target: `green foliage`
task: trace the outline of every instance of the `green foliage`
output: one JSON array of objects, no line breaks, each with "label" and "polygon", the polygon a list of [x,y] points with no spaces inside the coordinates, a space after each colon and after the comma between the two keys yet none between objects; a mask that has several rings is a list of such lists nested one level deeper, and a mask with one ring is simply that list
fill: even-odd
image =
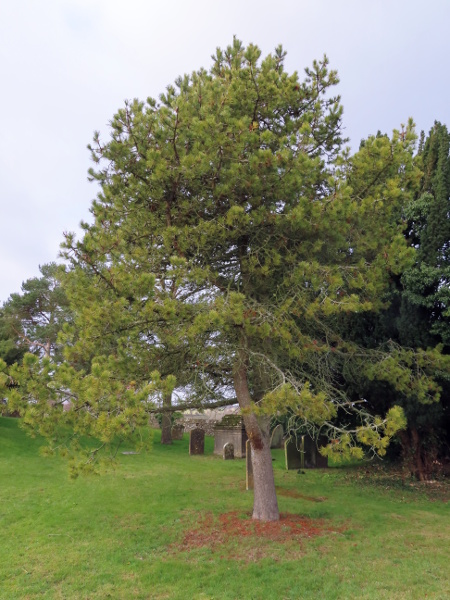
[{"label": "green foliage", "polygon": [[[148,413],[154,406],[151,397],[170,386],[170,381],[161,382],[159,374],[155,373],[154,380],[137,390],[133,382],[125,382],[114,377],[115,366],[113,358],[97,358],[92,364],[91,372],[87,374],[76,370],[65,362],[57,365],[48,358],[39,359],[36,355],[27,353],[24,357],[22,364],[16,364],[8,370],[8,378],[3,371],[0,381],[8,398],[8,410],[19,412],[23,417],[22,425],[33,434],[45,437],[49,443],[44,452],[51,454],[56,451],[70,460],[71,472],[74,477],[81,471],[89,473],[113,461],[120,445],[126,440],[133,441],[137,449],[149,448],[151,440],[147,434],[143,437],[142,432],[148,429]],[[98,445],[86,444],[86,437],[98,440]],[[9,378],[15,383],[11,389],[7,387]],[[70,410],[64,410],[64,405],[70,402]]]},{"label": "green foliage", "polygon": [[450,356],[441,354],[442,348],[429,349],[425,351],[403,348],[390,343],[390,354],[379,361],[362,367],[366,376],[371,380],[375,379],[389,382],[395,390],[412,400],[424,404],[428,404],[439,401],[442,390],[435,378],[438,373],[450,373]]},{"label": "green foliage", "polygon": [[[173,426],[179,419],[183,417],[183,413],[182,412],[178,412],[174,411],[176,412],[171,412],[169,416],[170,420],[170,424]],[[156,419],[160,427],[162,425],[163,417],[163,413],[155,413],[154,416]]]},{"label": "green foliage", "polygon": [[3,308],[0,311],[0,358],[10,365],[21,360],[26,349],[22,344],[18,343],[17,336],[11,326],[9,319],[5,316]]},{"label": "green foliage", "polygon": [[[59,278],[64,269],[54,263],[41,265],[40,270],[42,276],[29,279],[22,284],[22,293],[13,293],[2,307],[0,317],[0,336],[4,338],[5,350],[10,353],[5,359],[10,364],[21,359],[25,351],[48,356],[57,354],[57,337],[64,324],[70,320],[67,298],[59,283]],[[16,356],[11,355],[12,348],[16,348]]]},{"label": "green foliage", "polygon": [[412,187],[412,193],[399,213],[389,216],[395,221],[404,223],[406,237],[413,260],[392,274],[390,284],[383,295],[386,305],[379,314],[362,313],[349,319],[341,319],[342,334],[364,348],[362,355],[369,347],[372,351],[371,361],[359,359],[347,363],[342,371],[350,396],[367,398],[367,410],[374,412],[384,411],[397,404],[403,406],[408,422],[407,430],[400,436],[404,461],[420,478],[431,477],[438,458],[445,455],[449,429],[448,410],[448,396],[450,388],[449,321],[446,313],[449,302],[448,250],[450,242],[449,200],[450,196],[450,165],[449,158],[450,138],[446,127],[436,122],[426,140],[423,135],[418,155],[414,157],[415,164],[421,169],[419,184]]},{"label": "green foliage", "polygon": [[[388,280],[412,263],[414,253],[404,240],[403,225],[396,219],[418,185],[420,173],[413,160],[415,136],[412,122],[391,137],[370,138],[352,158],[342,147],[342,106],[332,90],[339,80],[325,57],[308,68],[304,80],[285,71],[282,47],[263,59],[257,46],[244,47],[236,38],[226,50],[217,49],[210,71],[203,69],[178,79],[158,100],[126,102],[111,121],[110,139],[104,143],[97,132],[90,148],[95,165],[89,175],[101,188],[92,208],[94,223],[84,225],[84,238],[79,241],[69,234],[63,246],[71,267],[62,280],[74,317],[61,334],[66,365],[34,367],[29,376],[41,379],[36,406],[28,407],[29,421],[44,430],[49,406],[43,397],[51,389],[73,394],[75,409],[66,418],[78,432],[102,437],[107,445],[119,431],[141,425],[148,396],[160,407],[164,393],[181,392],[190,404],[238,401],[247,415],[288,409],[338,436],[348,435],[330,422],[342,410],[358,410],[358,404],[349,403],[340,386],[339,369],[358,350],[333,331],[332,322],[337,316],[381,309]],[[14,397],[33,398],[33,386],[18,374],[19,387]],[[376,449],[384,449],[377,434],[373,442]],[[404,361],[398,368],[408,374],[410,366]]]},{"label": "green foliage", "polygon": [[308,422],[321,425],[336,416],[337,410],[335,405],[330,400],[325,392],[312,393],[310,383],[306,382],[300,390],[295,389],[291,384],[285,384],[265,395],[256,410],[258,414],[263,414],[274,415],[279,413],[288,412]]},{"label": "green foliage", "polygon": [[427,331],[430,342],[435,344],[440,342],[450,347],[450,222],[450,136],[446,126],[436,122],[425,141],[423,149],[419,156],[423,172],[420,194],[407,207],[405,214],[408,221],[408,232],[411,242],[417,248],[416,263],[403,273],[404,297],[408,309],[420,313],[422,317],[419,332]]}]

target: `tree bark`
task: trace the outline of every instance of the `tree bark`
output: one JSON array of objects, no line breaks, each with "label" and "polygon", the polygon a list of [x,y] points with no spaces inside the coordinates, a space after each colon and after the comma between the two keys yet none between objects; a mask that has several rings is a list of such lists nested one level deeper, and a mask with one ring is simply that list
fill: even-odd
[{"label": "tree bark", "polygon": [[422,459],[421,450],[421,441],[419,433],[416,428],[411,428],[411,437],[414,456],[415,471],[416,477],[419,481],[424,481],[428,478],[426,476],[425,467]]},{"label": "tree bark", "polygon": [[247,435],[250,441],[252,449],[252,463],[254,483],[254,492],[253,519],[263,521],[279,521],[279,512],[276,494],[270,447],[268,419],[259,419],[251,411],[253,404],[248,388],[247,375],[248,368],[244,353],[238,353],[238,363],[235,367],[233,376],[236,395],[239,405],[244,411],[244,423]]},{"label": "tree bark", "polygon": [[[161,444],[169,445],[172,444],[172,435],[171,430],[172,426],[171,413],[169,412],[162,412],[161,433]],[[171,408],[171,394],[168,394],[163,397],[163,408]]]},{"label": "tree bark", "polygon": [[424,457],[422,455],[422,442],[420,433],[414,426],[404,431],[400,432],[400,438],[402,449],[402,454],[403,460],[409,468],[409,469],[418,481],[426,481],[429,476],[425,463]]}]

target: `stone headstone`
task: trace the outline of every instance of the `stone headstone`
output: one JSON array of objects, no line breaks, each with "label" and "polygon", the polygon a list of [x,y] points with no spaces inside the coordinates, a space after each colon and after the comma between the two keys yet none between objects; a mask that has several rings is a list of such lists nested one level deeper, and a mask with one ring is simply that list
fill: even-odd
[{"label": "stone headstone", "polygon": [[229,442],[224,445],[223,450],[223,456],[224,460],[227,460],[234,459],[234,445]]},{"label": "stone headstone", "polygon": [[270,446],[272,448],[280,448],[282,447],[283,439],[283,428],[281,424],[278,424],[274,429],[271,435],[271,439]]},{"label": "stone headstone", "polygon": [[172,436],[172,440],[182,440],[184,431],[184,426],[182,425],[174,425],[171,430]]},{"label": "stone headstone", "polygon": [[189,440],[189,455],[204,455],[204,442],[205,434],[202,429],[197,428],[190,431]]},{"label": "stone headstone", "polygon": [[321,446],[325,445],[327,441],[326,438],[321,438],[317,441],[308,436],[304,435],[303,438],[304,464],[304,468],[328,468],[328,458],[321,455],[318,448]]},{"label": "stone headstone", "polygon": [[303,454],[300,448],[297,447],[297,443],[295,438],[291,438],[286,440],[285,447],[285,462],[287,470],[304,468],[303,458]]},{"label": "stone headstone", "polygon": [[286,469],[324,468],[328,468],[328,461],[327,457],[323,457],[318,450],[318,445],[324,445],[324,440],[322,439],[317,443],[314,439],[307,435],[305,435],[297,439],[291,438],[285,442],[285,453]]},{"label": "stone headstone", "polygon": [[222,419],[222,421],[214,427],[214,454],[222,456],[225,444],[230,443],[234,445],[234,454],[235,458],[241,458],[245,457],[245,444],[248,439],[243,422],[241,417],[237,415],[228,415]]},{"label": "stone headstone", "polygon": [[246,490],[250,490],[254,488],[253,471],[252,464],[252,460],[251,443],[249,439],[246,442]]}]

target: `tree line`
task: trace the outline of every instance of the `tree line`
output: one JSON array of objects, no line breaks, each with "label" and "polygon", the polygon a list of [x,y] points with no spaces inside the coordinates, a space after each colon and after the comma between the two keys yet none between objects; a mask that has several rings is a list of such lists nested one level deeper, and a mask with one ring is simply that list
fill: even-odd
[{"label": "tree line", "polygon": [[[306,70],[304,79],[286,72],[282,47],[262,59],[259,48],[236,40],[224,50],[216,49],[211,68],[180,77],[156,100],[126,102],[111,121],[108,141],[96,133],[90,149],[94,165],[89,174],[100,190],[91,208],[92,223],[84,223],[82,239],[68,233],[62,245],[65,266],[45,265],[41,277],[30,280],[2,306],[0,318],[1,380],[10,410],[19,410],[26,425],[49,438],[49,447],[70,456],[74,472],[92,469],[102,456],[112,456],[121,440],[148,426],[149,413],[163,413],[163,442],[170,443],[170,413],[181,408],[239,404],[251,444],[255,485],[253,517],[260,520],[276,520],[278,513],[269,442],[271,420],[284,415],[296,426],[329,439],[322,452],[339,460],[370,452],[383,456],[393,435],[398,439],[404,463],[420,480],[430,476],[448,451],[445,441],[449,426],[450,137],[446,126],[436,122],[427,137],[417,139],[412,120],[390,137],[379,133],[366,139],[353,155],[344,144],[340,98],[332,92],[339,79],[325,57]],[[87,448],[81,441],[88,434],[99,442]],[[69,398],[72,410],[60,410]]]}]

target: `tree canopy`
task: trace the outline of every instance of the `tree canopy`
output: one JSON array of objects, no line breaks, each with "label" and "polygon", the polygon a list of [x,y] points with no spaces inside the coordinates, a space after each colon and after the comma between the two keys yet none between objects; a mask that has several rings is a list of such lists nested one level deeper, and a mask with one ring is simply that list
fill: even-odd
[{"label": "tree canopy", "polygon": [[31,278],[22,283],[22,293],[13,293],[3,305],[1,311],[1,319],[3,335],[6,343],[15,347],[18,353],[22,354],[27,351],[48,356],[55,354],[58,332],[62,329],[63,323],[69,320],[68,302],[58,280],[58,266],[54,263],[40,265],[41,277]]},{"label": "tree canopy", "polygon": [[[106,445],[145,424],[145,416],[175,390],[184,406],[205,406],[238,401],[251,444],[255,486],[253,518],[268,520],[279,518],[269,446],[268,422],[272,414],[288,410],[331,436],[325,454],[361,456],[360,443],[383,454],[391,436],[404,424],[401,410],[392,406],[387,416],[374,417],[346,396],[339,374],[342,364],[357,360],[372,376],[391,380],[396,387],[411,385],[419,396],[439,393],[423,370],[414,370],[400,353],[365,353],[334,326],[337,316],[381,309],[388,280],[412,262],[414,252],[405,241],[401,211],[417,189],[421,175],[413,160],[415,137],[412,122],[391,137],[373,137],[353,156],[343,149],[341,100],[331,91],[339,80],[325,57],[306,70],[305,80],[285,71],[282,47],[263,59],[259,48],[235,40],[226,50],[217,49],[210,71],[203,69],[180,78],[157,100],[127,102],[111,120],[111,137],[105,143],[97,132],[91,150],[95,166],[89,172],[101,189],[92,206],[93,223],[84,225],[84,238],[67,235],[63,250],[70,265],[62,281],[74,314],[73,325],[64,327],[65,361],[60,365],[28,358],[15,376],[21,384],[15,394],[16,403],[35,397],[28,421],[53,436],[62,418],[79,432],[94,434]],[[354,427],[342,428],[333,421],[340,411],[357,411]],[[58,399],[69,393],[74,407],[67,415],[57,411]]]},{"label": "tree canopy", "polygon": [[388,381],[378,383],[368,378],[365,369],[347,369],[344,374],[353,394],[363,394],[368,400],[371,412],[385,410],[394,404],[399,404],[404,408],[409,426],[400,434],[403,463],[420,479],[431,478],[436,474],[442,459],[448,451],[450,370],[449,353],[450,349],[449,288],[450,276],[448,251],[450,243],[450,161],[449,157],[450,137],[446,127],[436,122],[426,138],[422,135],[415,161],[422,173],[419,186],[401,210],[401,218],[405,224],[405,238],[414,251],[413,261],[391,280],[385,294],[386,308],[377,313],[362,313],[345,322],[346,335],[363,346],[373,348],[389,345],[393,348],[400,348],[403,355],[413,357],[417,368],[427,371],[434,379],[426,384],[438,393],[419,395],[414,387],[400,389]]}]

